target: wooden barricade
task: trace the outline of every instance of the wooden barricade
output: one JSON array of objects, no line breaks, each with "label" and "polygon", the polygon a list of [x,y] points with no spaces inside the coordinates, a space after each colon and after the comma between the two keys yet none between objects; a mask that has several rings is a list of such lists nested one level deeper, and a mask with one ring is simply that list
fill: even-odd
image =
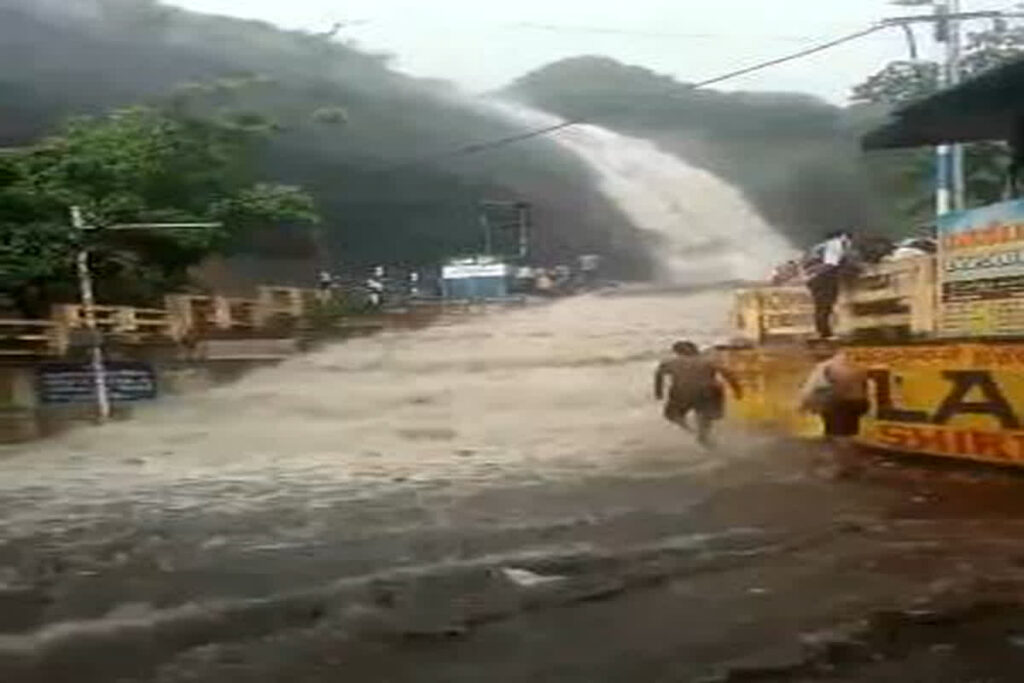
[{"label": "wooden barricade", "polygon": [[843,337],[857,339],[893,339],[930,336],[936,332],[937,310],[936,259],[932,256],[921,256],[865,266],[856,279],[843,283],[836,312],[838,334]]},{"label": "wooden barricade", "polygon": [[62,332],[61,327],[52,321],[40,320],[10,319],[0,321],[0,356],[52,356],[64,354],[67,343],[67,337]]},{"label": "wooden barricade", "polygon": [[223,333],[246,334],[281,326],[283,322],[295,326],[311,309],[315,294],[313,290],[283,287],[259,287],[257,298],[253,299],[198,295],[170,295],[166,297],[166,306],[180,338],[198,338],[211,334]]},{"label": "wooden barricade", "polygon": [[173,322],[176,338],[181,339],[197,338],[218,330],[230,329],[230,309],[225,298],[201,295],[186,295],[181,294],[165,296],[165,306]]},{"label": "wooden barricade", "polygon": [[809,337],[814,334],[813,319],[813,305],[808,290],[802,286],[768,286],[760,288],[740,290],[736,295],[734,307],[734,324],[739,335],[745,339],[757,343],[775,340],[794,339]]},{"label": "wooden barricade", "polygon": [[281,315],[297,319],[303,316],[308,308],[308,298],[315,296],[315,292],[298,288],[262,286],[257,289],[257,300],[259,308],[259,316],[262,321]]},{"label": "wooden barricade", "polygon": [[[51,319],[58,325],[67,330],[73,330],[86,329],[87,325],[82,304],[55,304],[51,310]],[[94,306],[94,316],[97,329],[104,334],[112,334],[118,326],[118,321],[117,317],[118,307],[112,306]]]},{"label": "wooden barricade", "polygon": [[[175,326],[168,311],[161,309],[152,309],[127,306],[95,306],[94,311],[97,328],[101,334],[116,337],[123,342],[137,344],[177,339]],[[58,304],[52,308],[51,322],[66,335],[73,331],[88,329],[84,309],[81,304]]]}]

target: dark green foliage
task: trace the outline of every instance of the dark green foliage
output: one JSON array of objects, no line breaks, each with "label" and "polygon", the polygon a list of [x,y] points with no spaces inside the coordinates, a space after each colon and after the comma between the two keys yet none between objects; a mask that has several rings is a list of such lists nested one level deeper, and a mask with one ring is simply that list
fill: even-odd
[{"label": "dark green foliage", "polygon": [[[83,244],[90,250],[100,296],[124,302],[151,303],[165,290],[185,283],[187,270],[213,252],[243,238],[247,232],[261,227],[312,224],[318,219],[310,197],[294,187],[252,182],[244,167],[261,135],[256,129],[218,121],[172,115],[155,109],[141,107],[115,111],[104,118],[74,118],[57,134],[5,158],[0,183],[0,286],[21,302],[25,313],[42,314],[37,308],[74,290],[73,256]],[[139,223],[219,222],[220,227],[131,231],[108,231],[112,225]],[[72,206],[79,206],[90,229],[84,234],[71,228],[69,214]]]},{"label": "dark green foliage", "polygon": [[[934,199],[935,155],[932,149],[872,153],[869,167],[881,197],[912,222],[922,224],[930,222],[934,213]],[[858,102],[882,105],[888,108],[904,106],[935,93],[940,89],[940,68],[937,63],[926,61],[898,61],[890,64],[853,89],[853,99]],[[967,78],[1024,55],[1024,22],[999,20],[989,27],[970,34],[960,68],[962,77]],[[1009,162],[1008,147],[1000,140],[965,145],[965,159],[966,203],[968,207],[988,204],[1001,200],[1005,185],[1005,170]]]}]

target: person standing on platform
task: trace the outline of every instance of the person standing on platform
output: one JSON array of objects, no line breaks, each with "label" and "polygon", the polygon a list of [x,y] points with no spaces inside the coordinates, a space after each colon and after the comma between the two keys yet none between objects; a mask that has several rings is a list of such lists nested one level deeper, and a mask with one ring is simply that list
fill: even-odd
[{"label": "person standing on platform", "polygon": [[825,241],[815,246],[804,263],[805,278],[814,304],[814,318],[817,334],[822,339],[829,339],[833,336],[832,317],[839,294],[840,281],[844,266],[850,261],[852,254],[852,239],[849,232],[842,231],[829,234]]}]

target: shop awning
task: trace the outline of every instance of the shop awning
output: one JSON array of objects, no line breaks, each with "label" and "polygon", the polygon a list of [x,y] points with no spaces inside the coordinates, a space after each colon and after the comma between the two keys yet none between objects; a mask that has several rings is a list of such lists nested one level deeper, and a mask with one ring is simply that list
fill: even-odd
[{"label": "shop awning", "polygon": [[862,146],[868,150],[929,146],[947,143],[989,140],[1010,140],[1019,136],[1024,120],[1024,58],[988,71],[953,88],[948,89],[898,110],[894,113],[891,122],[867,134],[862,140]]}]

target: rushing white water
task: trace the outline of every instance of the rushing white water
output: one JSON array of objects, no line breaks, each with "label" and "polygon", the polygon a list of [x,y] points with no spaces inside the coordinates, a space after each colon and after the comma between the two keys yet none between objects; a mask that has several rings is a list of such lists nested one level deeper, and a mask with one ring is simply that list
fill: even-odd
[{"label": "rushing white water", "polygon": [[[620,463],[639,453],[677,452],[681,435],[663,423],[649,396],[651,364],[675,338],[690,337],[702,343],[723,335],[728,299],[724,291],[696,296],[587,297],[464,324],[378,337],[332,346],[203,395],[163,402],[130,423],[79,431],[49,444],[0,450],[21,457],[6,460],[0,500],[9,499],[10,527],[62,529],[70,518],[82,520],[83,508],[116,498],[143,507],[245,511],[264,504],[263,497],[297,491],[312,504],[339,488],[390,485],[394,479],[453,477],[486,480]],[[561,132],[556,139],[586,160],[599,176],[604,189],[641,228],[662,237],[661,262],[676,283],[759,276],[786,245],[730,186],[643,142],[588,125]],[[541,114],[506,107],[506,115],[537,119]],[[241,495],[225,495],[222,486],[237,487]],[[106,513],[101,504],[93,510],[101,519]]]},{"label": "rushing white water", "polygon": [[[601,191],[639,228],[651,236],[661,281],[677,284],[691,284],[737,280],[764,280],[773,265],[792,255],[793,247],[757,213],[741,192],[718,177],[660,149],[650,141],[623,135],[595,125],[579,124],[554,132],[551,139],[583,160],[594,173]],[[558,124],[561,120],[549,114],[506,102],[491,102],[485,105],[528,128],[542,128]]]}]

